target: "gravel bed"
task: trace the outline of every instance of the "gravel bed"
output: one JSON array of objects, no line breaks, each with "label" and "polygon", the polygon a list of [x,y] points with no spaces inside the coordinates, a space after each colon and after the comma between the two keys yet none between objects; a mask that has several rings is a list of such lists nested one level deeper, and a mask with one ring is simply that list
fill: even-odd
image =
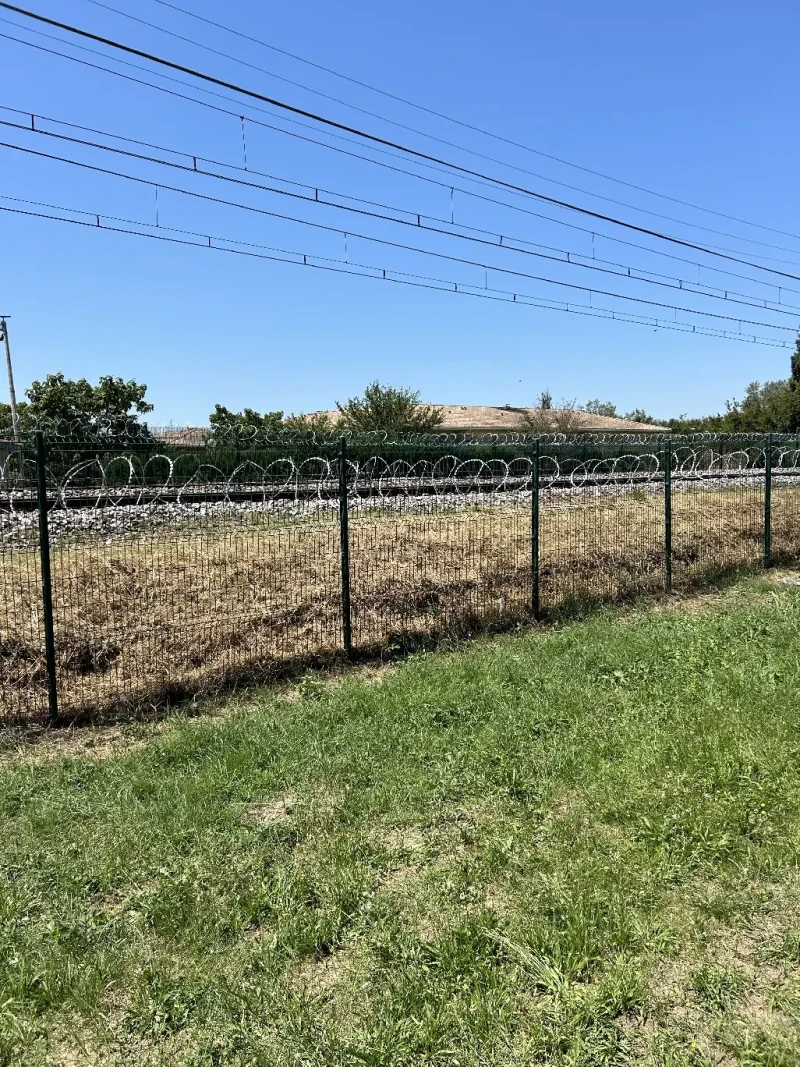
[{"label": "gravel bed", "polygon": [[[231,525],[242,525],[255,516],[268,516],[284,520],[333,518],[338,512],[338,498],[314,496],[300,499],[271,499],[256,501],[207,500],[202,502],[161,502],[138,504],[53,508],[48,516],[51,542],[73,537],[111,541],[138,533],[195,523],[209,523],[216,519]],[[419,493],[351,497],[351,514],[379,511],[394,513],[426,513],[482,507],[505,508],[530,504],[531,490],[507,489],[498,491]],[[617,480],[604,484],[595,484],[584,487],[541,487],[541,505],[546,508],[572,508],[599,498],[623,497],[632,493],[662,494],[664,485],[659,481],[639,481],[622,485]],[[12,511],[0,499],[0,544],[28,546],[38,541],[38,514],[34,511]],[[763,488],[764,474],[756,471],[750,476],[739,475],[734,478],[683,478],[673,475],[673,492],[720,491],[734,486],[739,489]],[[775,476],[772,487],[799,484],[798,476]]]}]

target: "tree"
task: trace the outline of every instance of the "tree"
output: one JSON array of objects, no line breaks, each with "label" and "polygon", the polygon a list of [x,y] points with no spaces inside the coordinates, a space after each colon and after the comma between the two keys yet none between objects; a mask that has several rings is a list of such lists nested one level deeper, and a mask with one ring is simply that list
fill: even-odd
[{"label": "tree", "polygon": [[283,429],[299,432],[327,433],[333,429],[330,417],[326,412],[318,412],[305,415],[291,415],[284,418]]},{"label": "tree", "polygon": [[668,425],[674,433],[716,432],[721,433],[800,433],[800,334],[790,361],[790,375],[788,379],[763,382],[754,381],[748,385],[743,399],[726,401],[725,412],[712,416],[690,419],[685,416],[669,421]]},{"label": "tree", "polygon": [[223,436],[240,437],[245,438],[254,437],[260,433],[271,433],[280,431],[283,426],[283,411],[268,412],[263,414],[246,407],[242,412],[234,413],[225,406],[217,404],[209,419],[212,430]]},{"label": "tree", "polygon": [[797,389],[800,384],[800,333],[796,340],[795,351],[791,358],[791,378],[790,383],[793,389]]},{"label": "tree", "polygon": [[571,433],[578,429],[582,420],[575,401],[561,400],[557,408],[553,408],[551,394],[543,393],[539,399],[539,406],[522,412],[520,419],[520,425],[524,432],[536,434],[561,433]]},{"label": "tree", "polygon": [[617,417],[617,410],[616,405],[611,402],[601,402],[600,400],[594,399],[587,402],[584,406],[583,410],[590,414],[607,417]]},{"label": "tree", "polygon": [[636,408],[624,415],[624,419],[634,422],[653,425],[657,423],[657,420],[651,416],[642,408]]},{"label": "tree", "polygon": [[[67,379],[63,373],[49,374],[44,381],[34,381],[26,392],[28,402],[18,405],[21,427],[26,430],[36,426],[50,426],[62,424],[74,435],[104,433],[145,435],[147,431],[138,418],[152,411],[154,406],[145,401],[147,386],[134,380],[124,381],[121,377],[103,376],[95,387],[85,377],[77,380]],[[0,407],[0,421],[10,424],[10,412],[6,404]]]},{"label": "tree", "polygon": [[[0,403],[0,439],[11,435],[13,424],[11,413],[11,407],[9,403]],[[23,401],[17,401],[17,412],[19,423],[19,429],[22,431],[28,430],[32,428],[34,421],[29,414],[29,405]]]},{"label": "tree", "polygon": [[770,381],[762,383],[756,381],[749,384],[742,400],[727,400],[725,412],[717,415],[693,419],[685,418],[670,420],[668,424],[671,430],[676,433],[716,432],[721,433],[781,433],[792,432],[792,424],[797,421],[800,426],[800,392],[792,387],[790,379]]},{"label": "tree", "polygon": [[787,400],[787,431],[791,433],[800,433],[800,334],[796,340],[795,350],[791,358],[791,376],[789,382],[789,396]]},{"label": "tree", "polygon": [[285,417],[283,411],[275,411],[262,414],[248,407],[236,414],[218,403],[209,419],[210,427],[223,438],[226,436],[244,439],[257,437],[261,434],[272,434],[284,431],[307,432],[324,432],[330,430],[330,418],[325,412],[308,416],[300,415],[292,415]]},{"label": "tree", "polygon": [[382,385],[376,381],[367,386],[362,397],[351,398],[344,404],[336,403],[341,416],[338,425],[345,429],[363,432],[382,430],[392,434],[410,432],[433,432],[441,426],[444,418],[440,410],[420,403],[420,394],[409,389]]}]

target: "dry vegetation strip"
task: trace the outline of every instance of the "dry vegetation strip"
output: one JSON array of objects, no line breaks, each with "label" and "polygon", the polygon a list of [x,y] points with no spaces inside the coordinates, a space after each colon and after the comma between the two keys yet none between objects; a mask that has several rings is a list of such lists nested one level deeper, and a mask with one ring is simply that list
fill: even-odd
[{"label": "dry vegetation strip", "polygon": [[[65,712],[129,701],[134,704],[167,698],[171,692],[197,692],[219,680],[266,669],[280,662],[336,651],[342,642],[339,539],[336,521],[279,522],[254,518],[246,524],[198,523],[107,542],[86,538],[63,541],[53,551],[53,584],[62,706]],[[421,635],[491,624],[505,625],[527,618],[530,593],[530,517],[525,507],[491,507],[457,511],[355,514],[351,520],[354,638],[360,646],[382,646],[402,635]],[[542,605],[554,610],[570,599],[594,600],[658,591],[663,571],[663,500],[653,496],[568,499],[544,495],[541,525]],[[677,584],[692,582],[711,571],[759,562],[763,552],[763,496],[758,490],[676,494],[673,523],[674,571]],[[45,707],[45,684],[38,561],[35,552],[4,550],[0,582],[0,695],[7,715],[34,715]],[[775,495],[774,542],[789,555],[800,540],[800,493],[784,489]]]}]

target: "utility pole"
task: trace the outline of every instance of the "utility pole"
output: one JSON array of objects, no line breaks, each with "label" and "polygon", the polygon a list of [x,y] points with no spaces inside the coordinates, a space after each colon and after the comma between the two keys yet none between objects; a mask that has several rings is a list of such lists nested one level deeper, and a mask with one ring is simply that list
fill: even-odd
[{"label": "utility pole", "polygon": [[13,433],[15,441],[19,440],[18,429],[18,415],[12,363],[7,320],[10,316],[0,316],[0,330],[5,347],[11,414]]}]

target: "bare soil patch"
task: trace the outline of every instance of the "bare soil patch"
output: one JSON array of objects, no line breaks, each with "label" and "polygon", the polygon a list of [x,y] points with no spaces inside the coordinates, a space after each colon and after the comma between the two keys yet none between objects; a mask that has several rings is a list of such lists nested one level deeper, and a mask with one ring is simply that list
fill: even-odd
[{"label": "bare soil patch", "polygon": [[283,796],[263,803],[250,805],[244,809],[244,817],[251,823],[260,827],[271,827],[291,824],[297,800],[294,794],[287,794]]}]

